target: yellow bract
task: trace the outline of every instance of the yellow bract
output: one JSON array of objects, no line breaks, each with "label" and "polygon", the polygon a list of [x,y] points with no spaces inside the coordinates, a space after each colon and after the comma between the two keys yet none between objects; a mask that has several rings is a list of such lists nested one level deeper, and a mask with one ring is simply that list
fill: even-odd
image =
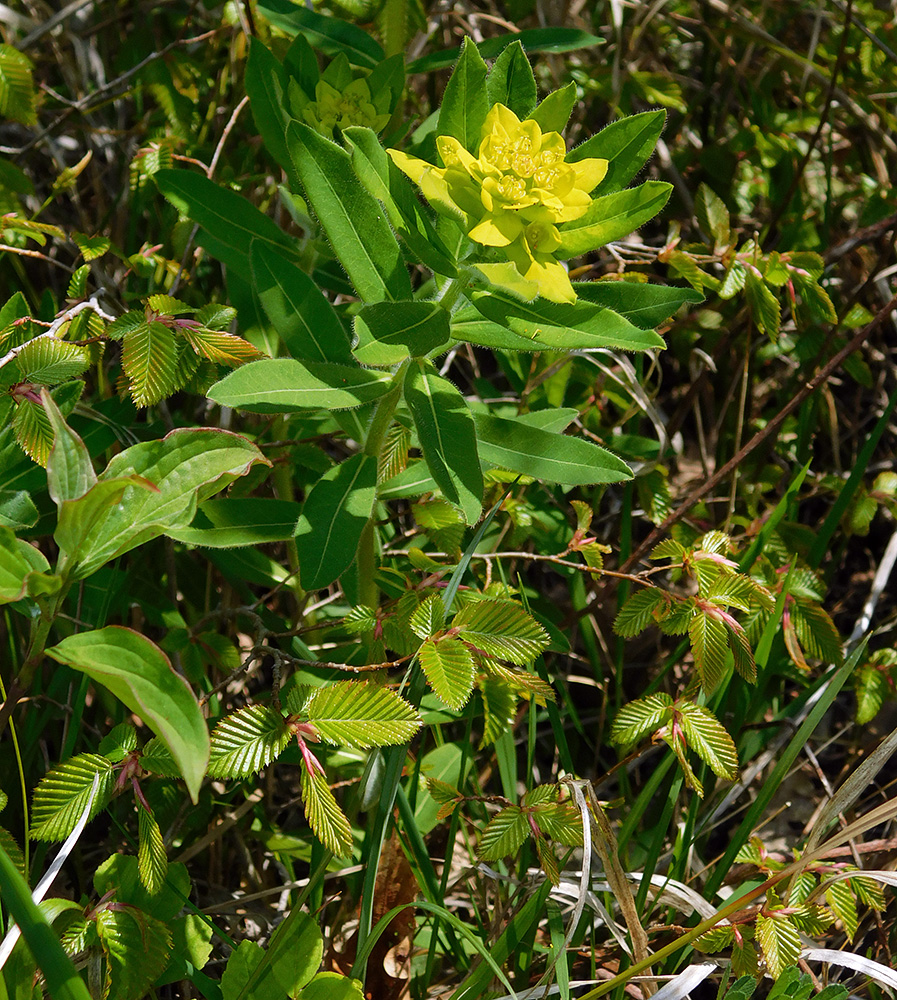
[{"label": "yellow bract", "polygon": [[557,224],[581,218],[591,203],[590,193],[607,173],[607,160],[592,158],[568,164],[564,139],[558,132],[542,133],[537,121],[521,120],[506,106],[497,104],[487,113],[476,158],[451,136],[439,136],[435,142],[444,166],[440,168],[394,149],[388,151],[396,165],[417,185],[436,210],[461,218],[468,237],[485,246],[502,248],[510,263],[476,265],[491,280],[531,299],[537,294],[556,302],[573,302],[576,296],[565,269],[552,253],[561,244]]}]

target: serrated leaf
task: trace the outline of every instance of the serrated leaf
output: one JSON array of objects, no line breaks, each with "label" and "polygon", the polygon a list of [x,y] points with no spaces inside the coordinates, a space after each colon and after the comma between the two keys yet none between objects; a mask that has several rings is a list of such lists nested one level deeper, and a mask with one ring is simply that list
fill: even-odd
[{"label": "serrated leaf", "polygon": [[182,774],[176,762],[168,749],[160,739],[154,737],[146,743],[140,756],[140,765],[148,771],[161,777],[182,778]]},{"label": "serrated leaf", "polygon": [[72,234],[72,239],[78,248],[85,261],[90,262],[104,255],[111,247],[111,241],[108,237],[95,235],[91,236],[81,233],[76,232]]},{"label": "serrated leaf", "polygon": [[695,214],[701,227],[707,235],[712,238],[715,251],[719,251],[729,246],[731,241],[731,235],[729,213],[724,202],[707,184],[703,183],[699,185],[695,203]]},{"label": "serrated leaf", "polygon": [[526,814],[519,806],[512,805],[501,810],[489,823],[481,835],[478,851],[478,856],[485,861],[496,861],[508,856],[515,855],[531,832]]},{"label": "serrated leaf", "polygon": [[484,708],[484,727],[480,745],[482,747],[492,744],[501,736],[512,729],[518,701],[518,692],[497,675],[487,675],[479,680],[478,685],[482,696]]},{"label": "serrated leaf", "polygon": [[840,666],[843,661],[843,651],[839,634],[829,614],[819,605],[811,601],[795,600],[789,607],[791,618],[798,638],[809,655],[824,662]]},{"label": "serrated leaf", "polygon": [[825,890],[825,899],[836,918],[840,920],[849,941],[853,940],[858,928],[858,918],[856,902],[849,880],[830,883]]},{"label": "serrated leaf", "polygon": [[748,271],[745,281],[745,291],[754,321],[759,329],[773,340],[777,339],[781,322],[780,306],[775,296],[765,283],[752,272]]},{"label": "serrated leaf", "polygon": [[208,773],[212,777],[242,778],[253,774],[278,757],[290,741],[291,733],[281,714],[269,706],[255,705],[242,709],[218,723],[212,734]]},{"label": "serrated leaf", "polygon": [[412,631],[422,639],[426,639],[434,635],[442,629],[445,621],[445,611],[441,597],[437,594],[431,594],[420,603],[409,620],[409,625]]},{"label": "serrated leaf", "polygon": [[767,917],[761,914],[757,919],[756,927],[757,939],[761,947],[768,971],[773,978],[777,978],[787,966],[796,964],[802,946],[797,927],[786,918]]},{"label": "serrated leaf", "polygon": [[734,667],[737,673],[750,683],[755,683],[757,675],[755,659],[746,631],[739,624],[737,628],[727,625],[728,639],[729,648],[732,653]]},{"label": "serrated leaf", "polygon": [[241,337],[224,332],[211,330],[200,327],[184,327],[178,332],[187,341],[196,354],[215,362],[235,366],[259,359],[266,356],[250,343]]},{"label": "serrated leaf", "polygon": [[731,946],[735,938],[734,929],[730,924],[715,927],[703,934],[694,941],[693,946],[699,951],[712,954],[723,950]]},{"label": "serrated leaf", "polygon": [[27,126],[34,125],[37,121],[35,107],[35,91],[32,77],[33,63],[25,54],[10,44],[2,43],[0,47],[0,117],[7,118]]},{"label": "serrated leaf", "polygon": [[541,805],[533,811],[533,818],[540,829],[554,841],[569,846],[582,846],[583,840],[583,833],[582,816],[579,809],[571,802],[557,802]]},{"label": "serrated leaf", "polygon": [[669,603],[665,594],[661,589],[654,587],[648,587],[632,595],[623,605],[613,623],[613,629],[616,634],[627,638],[636,636],[650,624],[656,621],[658,612],[662,613],[667,608]]},{"label": "serrated leaf", "polygon": [[431,687],[443,702],[452,709],[460,709],[468,699],[472,690],[474,674],[474,663],[472,654],[460,640],[453,638],[443,638],[438,640],[426,639],[418,653],[421,666]]},{"label": "serrated leaf", "polygon": [[154,896],[162,887],[168,870],[168,861],[160,828],[151,812],[138,804],[139,832],[138,865],[141,880],[149,893]]},{"label": "serrated leaf", "polygon": [[728,646],[728,630],[722,622],[699,609],[689,622],[688,629],[695,666],[703,688],[708,692],[712,692],[719,682],[725,671]]},{"label": "serrated leaf", "polygon": [[175,335],[165,324],[155,321],[138,327],[123,338],[122,366],[129,380],[129,389],[135,406],[148,406],[158,402],[177,391],[182,386],[182,376],[178,366],[178,351]]},{"label": "serrated leaf", "polygon": [[452,631],[458,630],[460,638],[488,655],[522,666],[531,663],[550,645],[549,637],[541,625],[520,606],[510,601],[483,600],[469,603],[462,608],[452,621]]},{"label": "serrated leaf", "polygon": [[137,748],[137,737],[135,727],[130,723],[121,723],[113,728],[101,741],[98,748],[98,752],[112,762],[117,764]]},{"label": "serrated leaf", "polygon": [[353,844],[350,825],[347,818],[340,809],[324,776],[317,772],[311,774],[306,766],[301,768],[301,788],[305,811],[311,829],[324,846],[338,857],[345,858],[352,854]]},{"label": "serrated leaf", "polygon": [[113,909],[103,906],[97,911],[95,923],[107,961],[104,994],[104,1000],[133,1000],[143,996],[166,966],[171,950],[171,933],[163,922],[132,906]]},{"label": "serrated leaf", "polygon": [[36,338],[26,343],[16,355],[14,364],[18,371],[18,381],[27,382],[37,385],[53,386],[76,377],[86,371],[89,366],[89,362],[85,349],[77,345],[52,337],[47,336]]},{"label": "serrated leaf", "polygon": [[323,739],[332,743],[366,748],[399,744],[409,741],[422,725],[417,711],[396,692],[370,682],[340,681],[317,689],[312,693],[305,710],[309,719]]},{"label": "serrated leaf", "polygon": [[79,754],[50,771],[41,781],[35,790],[32,806],[31,835],[36,840],[64,840],[74,828],[91,796],[94,775],[99,775],[99,785],[87,821],[94,818],[108,802],[114,786],[114,778],[111,761],[97,754]]},{"label": "serrated leaf", "polygon": [[647,696],[622,707],[615,718],[611,732],[612,742],[627,746],[656,731],[668,722],[672,712],[672,699],[667,695],[662,693]]},{"label": "serrated leaf", "polygon": [[689,746],[711,769],[717,776],[731,780],[736,778],[738,770],[738,760],[736,748],[729,734],[709,709],[690,702],[677,702],[676,706],[681,727]]}]

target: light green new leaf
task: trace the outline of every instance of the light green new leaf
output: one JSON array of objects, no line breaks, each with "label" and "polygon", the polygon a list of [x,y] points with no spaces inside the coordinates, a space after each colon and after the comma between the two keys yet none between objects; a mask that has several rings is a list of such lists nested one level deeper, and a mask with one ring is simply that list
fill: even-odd
[{"label": "light green new leaf", "polygon": [[445,610],[440,595],[431,593],[417,608],[409,619],[409,626],[414,633],[422,639],[426,639],[440,631],[443,627],[445,619]]},{"label": "light green new leaf", "polygon": [[95,754],[80,754],[52,769],[40,782],[35,790],[32,806],[30,835],[36,840],[62,841],[71,833],[91,798],[94,778],[99,774],[99,783],[87,820],[92,819],[104,808],[112,794],[115,781],[111,763],[106,757]]},{"label": "light green new leaf", "polygon": [[509,419],[476,413],[476,425],[479,442],[479,451],[481,458],[503,468],[549,482],[568,486],[625,481],[632,478],[632,472],[623,460],[591,442],[565,435],[553,433]]},{"label": "light green new leaf", "polygon": [[129,380],[129,388],[134,404],[139,407],[148,406],[158,402],[177,391],[183,383],[183,375],[179,368],[178,346],[173,331],[163,323],[157,321],[144,324],[124,337],[122,351],[122,366]]},{"label": "light green new leaf", "polygon": [[627,236],[658,214],[666,203],[672,191],[672,184],[656,181],[646,181],[639,186],[595,198],[587,211],[582,217],[559,227],[561,243],[554,253],[560,258],[575,257]]},{"label": "light green new leaf", "polygon": [[669,720],[672,712],[672,699],[663,693],[648,696],[623,706],[615,718],[611,732],[612,742],[627,746],[658,730]]},{"label": "light green new leaf", "polygon": [[467,603],[452,620],[452,630],[459,630],[459,637],[490,656],[520,665],[532,663],[550,644],[548,635],[541,625],[521,607],[513,602],[501,600],[483,600]]},{"label": "light green new leaf", "polygon": [[354,364],[348,335],[333,307],[314,282],[301,268],[265,243],[254,241],[250,248],[249,254],[254,289],[266,314],[292,357],[304,361],[332,362],[349,365]]},{"label": "light green new leaf", "polygon": [[243,778],[255,773],[279,756],[291,739],[291,732],[280,712],[271,707],[263,705],[255,705],[244,708],[221,720],[212,733],[208,772],[211,777]]},{"label": "light green new leaf", "polygon": [[825,898],[833,914],[842,924],[849,941],[853,940],[858,928],[858,920],[857,903],[850,885],[848,881],[832,882],[826,887]]},{"label": "light green new leaf", "polygon": [[141,880],[149,893],[154,896],[162,887],[168,870],[168,862],[161,832],[158,824],[150,811],[141,804],[138,807],[139,835],[138,864]]},{"label": "light green new leaf", "polygon": [[430,473],[447,500],[460,507],[468,524],[473,524],[479,519],[482,509],[483,483],[477,447],[477,433],[471,412],[464,398],[451,382],[436,373],[428,362],[417,361],[410,363],[405,380],[405,400],[411,411],[423,455]]},{"label": "light green new leaf", "polygon": [[0,603],[7,603],[19,600],[26,593],[26,578],[32,571],[32,565],[21,550],[20,546],[25,543],[18,539],[10,529],[4,526],[0,526]]},{"label": "light green new leaf", "polygon": [[484,727],[480,746],[484,747],[493,743],[502,735],[511,730],[515,717],[519,694],[502,679],[488,674],[477,683],[483,700],[484,712]]},{"label": "light green new leaf", "polygon": [[365,1000],[362,985],[359,981],[334,972],[321,971],[296,996],[296,1000]]},{"label": "light green new leaf", "polygon": [[417,711],[397,693],[373,683],[353,681],[344,681],[329,684],[314,691],[306,707],[306,714],[322,738],[328,742],[365,748],[398,744],[409,741],[422,725]]},{"label": "light green new leaf", "polygon": [[625,603],[618,613],[613,625],[613,629],[616,634],[628,638],[636,636],[650,624],[656,620],[656,615],[662,613],[669,603],[663,590],[655,587],[648,587],[633,594]]},{"label": "light green new leaf", "polygon": [[731,241],[730,216],[724,202],[707,184],[703,183],[699,185],[695,203],[695,215],[703,231],[712,238],[714,249],[718,252],[728,247]]},{"label": "light green new leaf", "polygon": [[132,906],[111,909],[99,906],[96,912],[95,924],[108,965],[106,972],[107,991],[103,994],[109,1000],[132,1000],[145,994],[167,964],[172,944],[171,933],[164,922]]},{"label": "light green new leaf", "polygon": [[537,98],[537,88],[532,68],[519,40],[513,42],[504,49],[495,61],[489,73],[486,85],[487,107],[499,103],[507,107],[521,120],[527,118],[535,107]]},{"label": "light green new leaf", "polygon": [[436,131],[437,135],[455,137],[470,153],[475,153],[480,143],[481,131],[489,106],[487,95],[487,66],[472,39],[464,37],[460,57],[454,68],[443,95]]},{"label": "light green new leaf", "polygon": [[390,389],[392,380],[390,374],[345,365],[289,359],[264,359],[239,368],[214,385],[207,393],[208,397],[219,404],[256,413],[280,413],[322,408],[331,410],[354,408],[377,399]]},{"label": "light green new leaf", "polygon": [[398,302],[394,303],[377,303],[363,307],[355,317],[354,328],[358,342],[354,350],[355,357],[364,365],[379,366],[391,366],[410,357],[422,357],[441,347],[449,348],[450,318],[448,312],[434,302]]},{"label": "light green new leaf", "polygon": [[48,656],[88,675],[92,680],[105,686],[134,713],[138,714],[169,748],[183,775],[192,799],[196,802],[209,757],[209,739],[204,718],[194,695],[184,678],[174,672],[166,655],[148,638],[128,628],[109,626],[102,629],[79,633],[68,637],[46,651]]},{"label": "light green new leaf", "polygon": [[12,424],[18,444],[33,461],[41,465],[46,465],[53,442],[52,428],[43,406],[28,398],[24,398],[18,404],[13,417]]},{"label": "light green new leaf", "polygon": [[[577,99],[576,83],[570,82],[559,89],[548,94],[527,117],[537,123],[543,133],[555,131],[562,133],[566,127]],[[572,153],[567,156],[568,162],[574,162]]]},{"label": "light green new leaf", "polygon": [[598,157],[608,160],[608,171],[596,191],[601,195],[614,193],[623,190],[653,153],[663,128],[666,114],[663,110],[656,110],[625,117],[610,124],[579,146],[568,152],[567,162],[577,162],[585,158]]},{"label": "light green new leaf", "polygon": [[736,748],[729,734],[709,709],[684,700],[676,705],[682,730],[689,746],[711,769],[718,777],[735,780],[738,770],[738,760]]},{"label": "light green new leaf", "polygon": [[66,423],[62,415],[49,393],[45,389],[40,396],[54,432],[54,441],[47,463],[47,474],[48,490],[53,501],[59,506],[63,501],[77,499],[89,490],[97,481],[89,453],[81,438]]},{"label": "light green new leaf", "polygon": [[304,765],[301,769],[301,791],[307,819],[314,834],[328,850],[338,857],[346,858],[352,855],[353,845],[350,823],[339,807],[324,775],[317,772],[311,773]]},{"label": "light green new leaf", "polygon": [[199,240],[217,259],[236,272],[246,282],[253,282],[248,252],[254,240],[267,244],[274,251],[293,259],[297,257],[295,243],[269,218],[263,214],[247,200],[229,189],[219,186],[207,178],[186,170],[164,169],[154,174],[153,178],[160,191],[180,212],[199,224],[204,231]]},{"label": "light green new leaf", "polygon": [[369,302],[412,299],[412,289],[399,246],[381,207],[362,184],[352,167],[350,154],[303,123],[293,121],[287,129],[287,144],[310,203],[330,241],[333,251],[348,274],[362,299]]},{"label": "light green new leaf", "polygon": [[715,689],[725,671],[728,648],[728,631],[723,622],[698,609],[689,622],[688,629],[695,666],[703,688],[709,693]]},{"label": "light green new leaf", "polygon": [[200,505],[193,521],[188,527],[168,529],[168,536],[188,544],[214,548],[228,548],[288,540],[293,537],[301,509],[300,503],[269,498],[228,498],[209,500]]},{"label": "light green new leaf", "polygon": [[75,344],[50,336],[39,336],[25,344],[15,356],[12,367],[17,373],[19,381],[46,386],[54,386],[61,382],[74,378],[86,371],[89,366],[89,362],[85,349]]},{"label": "light green new leaf", "polygon": [[438,640],[426,639],[418,653],[420,663],[430,685],[438,696],[450,709],[460,709],[468,700],[473,686],[474,672],[474,662],[472,654],[466,646],[456,638],[443,638]]},{"label": "light green new leaf", "polygon": [[[139,443],[114,456],[93,488],[78,500],[66,501],[61,505],[55,539],[65,554],[62,566],[70,579],[82,579],[110,560],[172,528],[186,527],[193,520],[197,504],[219,492],[258,462],[266,462],[260,451],[244,437],[225,431],[203,428],[175,430],[163,438]],[[117,500],[112,499],[120,487],[124,487]]]},{"label": "light green new leaf", "polygon": [[800,934],[794,924],[786,917],[767,917],[760,913],[757,919],[756,928],[757,938],[761,946],[769,974],[776,979],[787,966],[796,964],[801,948]]},{"label": "light green new leaf", "polygon": [[511,805],[500,811],[489,823],[481,835],[478,851],[479,857],[485,861],[496,861],[508,856],[514,856],[529,835],[531,831],[526,815],[519,806]]},{"label": "light green new leaf", "polygon": [[377,462],[373,456],[357,454],[329,471],[314,485],[306,500],[295,530],[295,538],[300,565],[300,576],[303,589],[314,590],[329,585],[341,575],[354,561],[361,536],[370,518],[376,497]]}]

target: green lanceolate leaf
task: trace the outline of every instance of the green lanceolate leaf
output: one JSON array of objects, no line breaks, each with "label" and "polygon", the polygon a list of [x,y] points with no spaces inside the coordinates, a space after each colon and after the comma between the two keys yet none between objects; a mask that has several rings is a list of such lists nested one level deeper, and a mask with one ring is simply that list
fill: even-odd
[{"label": "green lanceolate leaf", "polygon": [[295,538],[300,565],[300,577],[303,588],[312,590],[327,586],[339,577],[354,561],[361,536],[370,518],[376,496],[377,462],[375,458],[362,454],[357,454],[329,471],[315,485],[306,500],[296,528]]},{"label": "green lanceolate leaf", "polygon": [[455,137],[469,152],[475,152],[480,143],[481,131],[489,106],[487,95],[487,67],[471,38],[465,38],[462,44],[461,53],[444,92],[436,131],[438,135]]},{"label": "green lanceolate leaf", "polygon": [[592,157],[605,158],[608,162],[608,170],[595,192],[600,195],[611,194],[624,189],[653,153],[663,128],[666,114],[663,110],[656,110],[625,117],[614,122],[568,153],[567,162],[575,162]]},{"label": "green lanceolate leaf", "polygon": [[300,33],[304,35],[314,48],[330,56],[345,55],[353,65],[372,69],[386,58],[381,46],[369,32],[350,22],[297,5],[289,0],[260,0],[259,9],[268,20],[292,37]]},{"label": "green lanceolate leaf", "polygon": [[291,187],[296,188],[296,172],[287,148],[285,137],[286,128],[291,118],[287,110],[288,78],[283,66],[257,38],[249,38],[250,45],[244,78],[244,84],[256,125],[266,148],[291,179]]},{"label": "green lanceolate leaf", "polygon": [[209,757],[209,740],[204,718],[194,695],[184,678],[174,672],[166,655],[148,638],[127,628],[111,626],[72,635],[46,651],[48,656],[84,673],[107,688],[132,711],[139,715],[168,746],[183,775],[192,799],[196,801]]},{"label": "green lanceolate leaf", "polygon": [[706,763],[717,776],[731,780],[736,778],[738,770],[738,758],[734,743],[728,733],[710,710],[687,701],[680,701],[676,706],[680,724],[689,747]]},{"label": "green lanceolate leaf", "polygon": [[476,419],[480,455],[483,459],[501,467],[548,482],[571,486],[624,481],[633,478],[630,469],[621,459],[593,443],[566,435],[553,433],[509,419],[478,413]]},{"label": "green lanceolate leaf", "polygon": [[353,844],[350,825],[346,817],[339,807],[324,775],[316,771],[312,773],[304,765],[301,770],[301,789],[306,816],[313,832],[325,847],[339,857],[348,857],[352,854]]},{"label": "green lanceolate leaf", "polygon": [[409,366],[405,380],[405,399],[411,411],[424,459],[430,472],[446,499],[460,507],[469,525],[478,520],[482,510],[483,482],[477,447],[477,435],[472,414],[463,397],[451,382],[436,373],[428,362],[414,361]]},{"label": "green lanceolate leaf", "polygon": [[280,712],[268,706],[258,705],[245,708],[221,720],[212,733],[208,772],[211,777],[243,778],[255,773],[279,756],[289,742],[291,733]]},{"label": "green lanceolate leaf", "polygon": [[207,393],[208,397],[219,404],[256,413],[294,412],[309,409],[349,409],[373,401],[388,392],[393,381],[390,374],[345,365],[289,359],[265,359],[239,368],[214,385]]},{"label": "green lanceolate leaf", "polygon": [[474,663],[471,651],[456,638],[426,639],[418,653],[420,663],[430,685],[443,702],[453,709],[460,709],[469,698],[473,686],[474,672]]},{"label": "green lanceolate leaf", "polygon": [[[577,99],[576,83],[570,82],[558,90],[549,93],[535,109],[527,117],[537,123],[543,133],[555,131],[562,133],[566,127]],[[573,162],[572,153],[567,156],[568,160]]]},{"label": "green lanceolate leaf", "polygon": [[138,865],[141,879],[148,892],[152,895],[157,893],[162,887],[169,868],[161,831],[157,822],[149,810],[140,805],[138,806],[139,832]]},{"label": "green lanceolate leaf", "polygon": [[251,283],[252,277],[249,259],[249,250],[254,240],[267,244],[275,251],[292,259],[296,257],[294,243],[271,219],[264,215],[246,199],[206,178],[185,170],[163,169],[153,175],[160,192],[182,213],[200,225],[204,231],[199,240],[217,259],[238,273],[243,280]]},{"label": "green lanceolate leaf", "polygon": [[488,655],[519,665],[531,664],[549,645],[549,638],[543,627],[521,607],[511,601],[485,600],[467,603],[452,620],[452,631],[457,630],[460,638]]},{"label": "green lanceolate leaf", "polygon": [[393,691],[372,683],[351,681],[333,683],[314,691],[306,707],[307,718],[323,739],[331,743],[362,747],[393,745],[409,741],[421,726],[420,716],[410,704]]},{"label": "green lanceolate leaf", "polygon": [[486,861],[496,861],[511,855],[515,855],[531,832],[526,813],[518,806],[513,805],[501,810],[489,823],[481,836],[478,851],[479,857]]},{"label": "green lanceolate leaf", "polygon": [[355,357],[364,365],[379,366],[391,366],[410,357],[424,357],[440,347],[449,347],[450,321],[449,313],[434,302],[399,302],[395,303],[377,303],[363,307],[353,321],[358,342],[354,350]]},{"label": "green lanceolate leaf", "polygon": [[637,187],[595,198],[586,213],[578,219],[559,227],[561,243],[555,252],[559,258],[575,257],[628,235],[658,214],[669,198],[673,186],[665,182],[647,181]]},{"label": "green lanceolate leaf", "polygon": [[254,241],[249,252],[254,289],[267,315],[290,355],[299,361],[328,362],[352,365],[353,361],[348,335],[333,307],[313,281],[301,268],[265,243]]},{"label": "green lanceolate leaf", "polygon": [[349,153],[302,123],[293,121],[287,130],[287,143],[309,200],[330,242],[334,252],[363,299],[368,302],[412,299],[412,289],[399,246],[381,207],[362,185],[352,167]]},{"label": "green lanceolate leaf", "polygon": [[167,533],[170,537],[188,544],[213,548],[228,548],[289,540],[294,536],[296,523],[301,513],[301,505],[295,502],[260,497],[242,498],[230,497],[208,501],[198,507],[196,516],[188,527],[168,529]]},{"label": "green lanceolate leaf", "polygon": [[61,504],[55,538],[64,554],[61,565],[70,579],[83,579],[108,561],[171,528],[186,527],[192,520],[198,503],[217,493],[247,471],[257,462],[266,461],[254,445],[238,435],[214,429],[179,429],[162,439],[138,443],[115,456],[90,490],[84,496]]},{"label": "green lanceolate leaf", "polygon": [[486,84],[487,107],[500,103],[509,108],[521,120],[527,118],[535,107],[537,98],[536,82],[528,59],[519,41],[514,41],[504,49],[495,61],[489,74]]},{"label": "green lanceolate leaf", "polygon": [[574,290],[580,300],[603,306],[614,311],[642,329],[652,329],[668,320],[683,304],[702,302],[703,295],[691,288],[621,281],[573,282]]},{"label": "green lanceolate leaf", "polygon": [[612,726],[611,737],[614,742],[627,747],[664,726],[672,714],[672,700],[667,694],[654,694],[638,700],[624,706],[618,713]]},{"label": "green lanceolate leaf", "polygon": [[52,841],[63,841],[73,830],[91,798],[95,776],[99,775],[99,782],[87,820],[93,819],[105,806],[111,797],[115,781],[111,762],[105,757],[95,754],[79,754],[50,771],[41,781],[35,790],[32,806],[31,825],[31,835],[34,839]]},{"label": "green lanceolate leaf", "polygon": [[95,484],[97,479],[88,451],[81,438],[69,428],[49,393],[43,390],[42,401],[54,433],[54,442],[48,458],[47,469],[48,490],[52,499],[58,505],[64,501],[77,499]]}]

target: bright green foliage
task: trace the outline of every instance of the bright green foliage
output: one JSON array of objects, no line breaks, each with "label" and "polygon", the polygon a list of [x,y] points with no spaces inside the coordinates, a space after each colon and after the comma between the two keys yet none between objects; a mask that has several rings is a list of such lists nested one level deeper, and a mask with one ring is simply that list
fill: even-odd
[{"label": "bright green foliage", "polygon": [[868,723],[875,717],[891,694],[897,681],[897,650],[885,648],[874,652],[866,661],[860,664],[853,676],[853,682],[856,692],[857,703],[856,708],[856,721],[861,725]]}]

